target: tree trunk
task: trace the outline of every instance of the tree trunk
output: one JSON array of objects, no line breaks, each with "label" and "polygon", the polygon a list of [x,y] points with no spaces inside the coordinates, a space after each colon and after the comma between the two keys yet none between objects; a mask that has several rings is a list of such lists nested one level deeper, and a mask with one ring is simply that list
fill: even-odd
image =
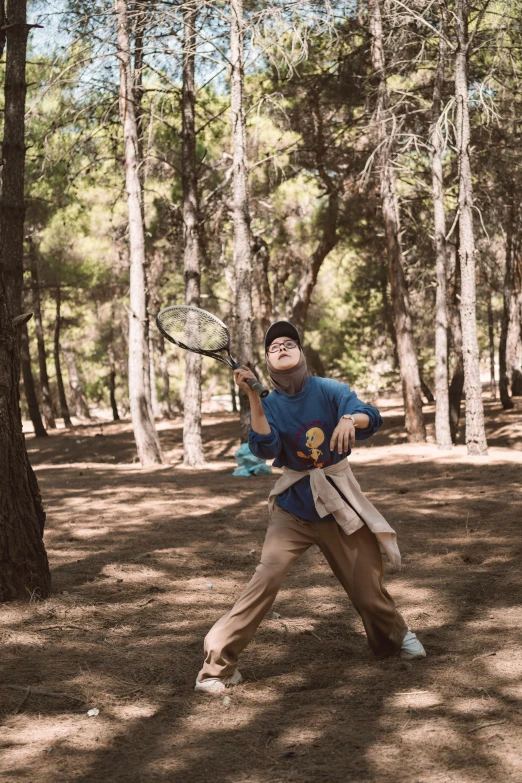
[{"label": "tree trunk", "polygon": [[51,581],[48,562],[43,541],[45,515],[36,478],[29,461],[23,435],[19,398],[20,355],[17,328],[24,325],[30,316],[20,319],[21,290],[23,269],[25,90],[25,67],[28,30],[25,0],[7,0],[7,15],[10,24],[5,31],[7,43],[4,91],[3,184],[0,200],[0,601],[21,598],[45,598],[50,594]]},{"label": "tree trunk", "polygon": [[514,403],[510,395],[509,387],[514,367],[518,342],[520,338],[520,310],[522,302],[522,256],[520,251],[518,211],[520,207],[517,192],[512,182],[509,194],[509,207],[506,231],[507,235],[506,242],[505,269],[503,297],[503,308],[499,346],[499,390],[501,402],[504,409],[514,409]]},{"label": "tree trunk", "polygon": [[[195,76],[196,24],[198,12],[198,0],[188,0],[183,9],[184,26],[183,59],[182,119],[182,181],[183,203],[185,302],[188,306],[199,307],[200,303],[201,256],[202,258],[199,222],[195,117]],[[186,350],[185,355],[184,424],[183,433],[184,458],[183,465],[191,467],[202,467],[205,461],[204,457],[201,427],[201,378],[202,356]]]},{"label": "tree trunk", "polygon": [[461,411],[461,406],[464,388],[464,363],[462,351],[460,321],[457,328],[459,337],[460,350],[456,355],[456,360],[449,388],[450,424],[451,435],[453,445],[458,441],[458,433]]},{"label": "tree trunk", "polygon": [[[0,602],[16,599],[47,598],[50,592],[51,579],[47,557],[43,541],[45,514],[37,481],[29,461],[23,434],[18,392],[20,364],[19,339],[7,309],[5,283],[3,278],[5,267],[2,260],[0,267]],[[9,36],[8,32],[7,57],[9,57]]]},{"label": "tree trunk", "polygon": [[119,421],[120,419],[115,395],[116,385],[116,366],[114,349],[111,341],[108,347],[109,370],[108,383],[110,399],[110,403],[113,417],[113,421]]},{"label": "tree trunk", "polygon": [[7,306],[12,317],[20,315],[23,272],[23,241],[25,210],[24,191],[25,151],[25,100],[27,87],[25,73],[25,62],[29,27],[26,22],[26,0],[6,0],[7,48],[4,89],[4,131],[2,147],[2,185],[0,195],[0,209],[2,214],[0,243],[6,292]]},{"label": "tree trunk", "polygon": [[490,369],[490,395],[491,399],[496,399],[495,361],[494,329],[494,318],[492,304],[492,295],[490,287],[487,291],[487,305],[488,327],[489,347]]},{"label": "tree trunk", "polygon": [[150,390],[152,414],[154,418],[159,417],[161,414],[157,390],[154,343],[151,326],[149,321],[148,349],[149,356]]},{"label": "tree trunk", "polygon": [[146,302],[145,257],[145,244],[139,173],[139,153],[138,136],[134,104],[134,89],[130,53],[129,27],[126,0],[114,0],[118,29],[118,55],[120,71],[120,108],[124,134],[125,172],[128,212],[130,271],[129,354],[128,367],[129,399],[134,433],[139,460],[143,466],[163,463],[159,441],[151,414],[150,387],[147,334],[148,316]]},{"label": "tree trunk", "polygon": [[75,415],[80,418],[91,419],[91,416],[86,398],[84,392],[77,365],[74,351],[67,342],[62,345],[62,351],[67,367],[72,402],[75,410]]},{"label": "tree trunk", "polygon": [[422,376],[420,378],[421,386],[421,390],[426,400],[429,404],[436,402],[434,395],[429,386],[427,385]]},{"label": "tree trunk", "polygon": [[456,143],[459,165],[459,249],[461,268],[461,304],[460,308],[464,365],[466,409],[466,441],[468,454],[487,455],[487,444],[484,423],[476,317],[475,249],[474,243],[472,177],[470,161],[470,130],[469,107],[468,62],[468,30],[469,0],[457,0],[456,7],[457,46],[455,61],[455,91],[457,107],[456,128]]},{"label": "tree trunk", "polygon": [[[446,224],[445,215],[442,154],[444,145],[441,128],[439,123],[442,104],[442,94],[446,49],[445,37],[441,35],[439,39],[439,51],[433,91],[431,143],[432,147],[432,180],[436,266],[436,278],[437,282],[436,295],[435,354],[435,391],[436,401],[435,424],[436,439],[439,449],[451,449],[452,443],[450,424],[448,374],[448,323],[446,282],[447,278]],[[446,12],[444,3],[439,1],[440,19],[442,31],[445,36],[446,22]]]},{"label": "tree trunk", "polygon": [[522,396],[522,371],[518,368],[514,368],[512,376],[512,397],[518,397]]},{"label": "tree trunk", "polygon": [[60,353],[61,309],[61,289],[59,285],[56,290],[56,313],[54,333],[54,350],[53,352],[60,409],[60,414],[63,419],[65,428],[72,426],[69,410],[66,398],[61,368]]},{"label": "tree trunk", "polygon": [[[251,281],[252,273],[252,242],[248,196],[248,175],[246,141],[246,123],[244,99],[244,33],[243,0],[230,0],[231,18],[231,103],[233,166],[233,232],[234,248],[233,253],[236,282],[236,332],[238,351],[237,361],[242,365],[253,366]],[[242,443],[247,441],[250,425],[248,396],[240,389],[240,435]]]},{"label": "tree trunk", "polygon": [[[145,17],[144,9],[137,3],[133,9],[134,37],[133,99],[136,122],[137,142],[137,156],[139,163],[138,172],[142,197],[145,183],[145,171],[143,149],[144,151],[144,128],[145,116],[143,110],[143,83],[144,49]],[[144,207],[143,198],[141,199],[144,221]]]},{"label": "tree trunk", "polygon": [[452,443],[456,444],[461,411],[461,405],[464,386],[464,366],[462,348],[462,335],[460,321],[459,291],[460,287],[460,262],[457,248],[454,257],[454,273],[450,312],[450,328],[455,358],[452,377],[449,388],[449,403],[450,427]]},{"label": "tree trunk", "polygon": [[269,280],[269,267],[270,259],[269,248],[265,240],[260,236],[253,236],[253,279],[256,295],[256,301],[254,309],[257,314],[258,318],[260,337],[263,338],[267,330],[274,319],[272,296]]},{"label": "tree trunk", "polygon": [[236,387],[235,380],[233,375],[231,375],[230,380],[230,390],[231,398],[232,412],[238,413],[238,409],[236,392]]},{"label": "tree trunk", "polygon": [[380,0],[369,0],[370,20],[370,29],[372,37],[372,64],[374,76],[378,82],[377,103],[374,121],[380,150],[379,156],[382,208],[386,240],[388,264],[397,348],[403,391],[405,414],[405,425],[409,442],[422,442],[426,440],[426,433],[422,410],[421,385],[415,344],[413,334],[408,293],[403,264],[402,248],[400,242],[400,226],[395,175],[391,159],[391,143],[386,122],[389,100],[386,77]]},{"label": "tree trunk", "polygon": [[302,338],[304,333],[306,318],[309,307],[320,269],[327,256],[336,245],[338,241],[337,231],[338,209],[338,196],[336,191],[332,190],[329,194],[324,227],[320,241],[303,272],[297,286],[292,303],[291,322],[296,326]]},{"label": "tree trunk", "polygon": [[37,341],[42,413],[48,429],[56,429],[47,367],[47,363],[41,309],[41,305],[35,241],[31,236],[29,242],[29,261],[33,299],[33,305],[36,337]]},{"label": "tree trunk", "polygon": [[165,419],[170,418],[172,411],[170,401],[170,381],[168,371],[168,365],[167,354],[165,348],[165,340],[162,334],[160,334],[158,342],[158,347],[160,358],[159,364],[161,381],[161,399],[160,406],[161,416]]},{"label": "tree trunk", "polygon": [[29,340],[27,326],[25,323],[20,329],[20,357],[25,396],[30,419],[33,425],[36,437],[46,437],[47,433],[43,423],[39,408],[35,389],[30,357]]},{"label": "tree trunk", "polygon": [[314,98],[311,105],[310,110],[314,132],[314,147],[317,171],[328,195],[327,204],[321,238],[315,250],[304,269],[296,289],[292,303],[291,320],[303,337],[307,314],[320,269],[327,256],[338,243],[337,227],[339,208],[338,194],[334,180],[328,171],[327,152],[324,139],[323,118],[318,98]]}]

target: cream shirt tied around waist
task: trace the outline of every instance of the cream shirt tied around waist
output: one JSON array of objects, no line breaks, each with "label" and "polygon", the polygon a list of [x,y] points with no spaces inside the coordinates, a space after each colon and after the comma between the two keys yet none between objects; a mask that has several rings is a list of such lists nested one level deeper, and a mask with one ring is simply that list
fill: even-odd
[{"label": "cream shirt tied around waist", "polygon": [[[397,534],[384,518],[363,493],[352,471],[347,458],[335,464],[322,468],[315,468],[305,471],[296,471],[284,466],[282,474],[269,494],[268,502],[269,514],[273,512],[276,497],[307,475],[309,475],[314,503],[319,516],[324,517],[331,513],[342,529],[349,535],[366,524],[382,545],[392,566],[399,569],[401,564],[401,557],[397,542]],[[327,479],[326,474],[332,479],[334,486]]]}]

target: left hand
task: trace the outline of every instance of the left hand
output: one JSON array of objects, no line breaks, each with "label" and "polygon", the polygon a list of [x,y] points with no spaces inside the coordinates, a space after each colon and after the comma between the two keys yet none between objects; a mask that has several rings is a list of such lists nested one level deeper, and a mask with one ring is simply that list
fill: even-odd
[{"label": "left hand", "polygon": [[340,455],[344,452],[348,452],[349,445],[353,449],[355,445],[355,428],[351,420],[347,419],[341,419],[333,433],[330,442],[330,450],[333,451],[337,443],[338,452]]}]

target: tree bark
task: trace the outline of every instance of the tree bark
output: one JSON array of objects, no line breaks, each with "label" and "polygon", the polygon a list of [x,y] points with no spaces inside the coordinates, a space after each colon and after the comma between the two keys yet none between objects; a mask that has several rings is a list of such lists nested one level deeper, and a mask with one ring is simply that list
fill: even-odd
[{"label": "tree bark", "polygon": [[477,336],[476,311],[475,248],[474,241],[472,177],[470,159],[470,137],[468,60],[469,38],[468,33],[469,11],[469,0],[457,0],[456,9],[457,46],[455,60],[455,93],[457,106],[456,129],[457,136],[456,143],[459,166],[459,249],[461,268],[461,304],[460,308],[465,382],[466,414],[466,441],[468,454],[487,455],[487,445],[484,422],[478,341]]},{"label": "tree bark", "polygon": [[435,424],[436,439],[439,449],[451,449],[452,443],[450,424],[448,370],[448,323],[446,282],[447,278],[446,223],[445,217],[443,173],[442,157],[444,146],[441,128],[439,123],[442,104],[442,93],[446,52],[445,34],[446,24],[446,12],[444,2],[439,2],[441,28],[444,35],[439,36],[439,50],[433,90],[431,142],[432,148],[432,183],[434,218],[434,238],[436,261],[436,278],[437,282],[436,295],[435,358],[435,391],[436,401]]},{"label": "tree bark", "polygon": [[338,241],[337,230],[337,225],[339,208],[337,192],[332,189],[328,196],[328,202],[322,236],[316,248],[303,272],[297,286],[292,303],[291,321],[303,337],[307,314],[320,269],[327,256],[336,245]]},{"label": "tree bark", "polygon": [[236,391],[236,387],[235,380],[233,375],[231,375],[230,382],[230,391],[231,397],[232,413],[238,413],[239,409],[238,410]]},{"label": "tree bark", "polygon": [[269,248],[264,239],[260,236],[253,236],[253,280],[255,287],[257,301],[254,309],[257,314],[261,336],[263,337],[266,331],[274,319],[272,296],[269,280],[269,271],[270,259]]},{"label": "tree bark", "polygon": [[[46,598],[50,593],[51,579],[47,557],[43,541],[45,514],[37,481],[28,458],[22,427],[18,388],[20,366],[19,339],[7,308],[3,258],[0,267],[0,602],[16,599]],[[9,36],[8,32],[7,57],[9,57]]]},{"label": "tree bark", "polygon": [[60,343],[61,321],[61,289],[59,285],[56,290],[56,315],[55,319],[53,355],[55,367],[57,387],[58,391],[60,410],[60,414],[63,419],[65,428],[72,427],[69,410],[66,398],[62,372],[61,368],[60,353],[61,348]]},{"label": "tree bark", "polygon": [[113,345],[111,341],[108,346],[109,371],[108,382],[111,409],[113,417],[113,421],[119,421],[120,419],[117,405],[115,392],[116,390],[116,365]]},{"label": "tree bark", "polygon": [[6,31],[5,26],[6,22],[5,9],[5,0],[0,0],[0,60],[2,57],[4,52],[6,40]]},{"label": "tree bark", "polygon": [[436,400],[430,388],[424,380],[422,376],[420,377],[421,385],[421,390],[427,402],[427,403],[431,404],[436,401]]},{"label": "tree bark", "polygon": [[402,251],[400,240],[400,226],[395,174],[393,169],[390,152],[392,140],[387,129],[386,116],[389,105],[389,99],[387,87],[380,0],[369,0],[372,66],[374,76],[378,83],[377,90],[377,103],[374,123],[378,143],[380,147],[379,158],[382,208],[386,240],[389,275],[400,371],[402,382],[405,413],[405,425],[409,442],[422,442],[426,440],[426,434],[422,408],[421,387],[416,349],[413,333],[408,293],[404,269]]},{"label": "tree bark", "polygon": [[[199,222],[199,199],[198,192],[195,118],[195,76],[196,24],[199,4],[197,0],[189,0],[183,8],[184,30],[183,53],[182,124],[182,183],[183,205],[185,303],[189,306],[200,307],[201,264],[202,255]],[[183,435],[184,454],[183,465],[190,467],[202,467],[205,461],[204,457],[201,427],[201,378],[202,356],[186,350],[185,357],[184,420]]]},{"label": "tree bark", "polygon": [[160,358],[159,363],[161,382],[161,397],[160,406],[161,416],[165,419],[170,418],[172,411],[170,401],[170,381],[168,371],[168,365],[167,354],[165,348],[165,338],[160,334],[158,342],[158,349]]},{"label": "tree bark", "polygon": [[139,144],[134,102],[134,85],[132,73],[130,51],[129,25],[126,0],[114,0],[118,30],[118,54],[120,74],[120,109],[123,127],[124,141],[125,175],[128,211],[130,270],[129,347],[128,373],[130,409],[139,460],[143,466],[163,463],[159,441],[151,413],[150,386],[147,333],[148,319],[146,296],[145,263],[145,243],[140,180],[139,175]]},{"label": "tree bark", "polygon": [[31,236],[29,239],[29,253],[28,253],[33,299],[33,305],[35,324],[35,332],[37,341],[42,413],[48,429],[56,429],[56,424],[54,418],[53,405],[50,390],[50,386],[47,368],[47,360],[42,319],[40,294],[36,250],[34,240]]},{"label": "tree bark", "polygon": [[488,286],[487,295],[487,306],[488,328],[489,347],[490,369],[490,395],[491,399],[496,399],[495,361],[494,329],[494,318],[492,304],[492,295],[491,290]]},{"label": "tree bark", "polygon": [[25,323],[20,329],[20,357],[24,390],[29,416],[34,428],[35,437],[45,437],[48,435],[43,423],[39,408],[34,382],[31,364],[28,330]]},{"label": "tree bark", "polygon": [[45,598],[50,594],[51,579],[43,538],[45,515],[37,482],[29,461],[23,433],[19,399],[20,360],[18,327],[23,326],[29,318],[20,318],[21,290],[23,270],[25,127],[25,69],[28,30],[25,0],[7,0],[7,15],[10,24],[5,31],[7,41],[5,83],[3,155],[3,185],[0,200],[0,601],[21,598]]},{"label": "tree bark", "polygon": [[502,405],[504,409],[513,409],[514,405],[509,389],[515,364],[517,347],[520,336],[520,315],[522,303],[522,255],[520,251],[520,231],[518,214],[520,206],[516,189],[512,181],[509,193],[509,207],[506,231],[507,235],[506,240],[505,270],[503,294],[503,308],[499,346],[499,392]]},{"label": "tree bark", "polygon": [[453,445],[457,442],[464,382],[464,366],[462,348],[462,334],[460,322],[460,308],[458,291],[460,290],[460,263],[458,249],[455,250],[454,260],[453,287],[450,310],[450,328],[455,359],[452,376],[449,388],[449,405],[451,438]]},{"label": "tree bark", "polygon": [[334,180],[328,171],[327,152],[324,136],[323,120],[319,99],[314,97],[311,107],[311,113],[313,121],[315,155],[318,174],[326,190],[328,197],[321,238],[315,250],[304,269],[296,288],[292,303],[291,320],[303,337],[307,314],[320,269],[327,256],[338,243],[337,227],[339,211],[339,198]]},{"label": "tree bark", "polygon": [[149,378],[152,414],[154,418],[159,417],[161,414],[157,390],[156,369],[154,343],[150,320],[149,322],[148,348],[149,362]]},{"label": "tree bark", "polygon": [[512,378],[512,397],[518,397],[522,396],[522,371],[517,367],[513,369]]},{"label": "tree bark", "polygon": [[[252,314],[251,280],[252,276],[252,241],[248,195],[248,174],[246,140],[246,125],[244,91],[244,33],[243,0],[230,0],[231,18],[231,103],[233,166],[233,254],[236,283],[236,332],[238,352],[237,361],[253,368]],[[242,443],[247,441],[250,425],[248,397],[241,389],[239,393],[240,407],[240,435]]]},{"label": "tree bark", "polygon": [[67,342],[62,345],[62,351],[67,367],[71,397],[76,416],[80,418],[91,419],[91,415],[89,409],[85,396],[76,361],[76,357],[73,349]]},{"label": "tree bark", "polygon": [[26,22],[26,0],[7,0],[5,7],[8,24],[4,90],[5,101],[4,112],[4,130],[2,146],[2,186],[0,194],[0,210],[2,214],[0,242],[5,281],[7,306],[12,317],[20,315],[23,272],[23,239],[25,212],[24,189],[25,155],[25,107],[26,89],[25,64],[29,26]]}]

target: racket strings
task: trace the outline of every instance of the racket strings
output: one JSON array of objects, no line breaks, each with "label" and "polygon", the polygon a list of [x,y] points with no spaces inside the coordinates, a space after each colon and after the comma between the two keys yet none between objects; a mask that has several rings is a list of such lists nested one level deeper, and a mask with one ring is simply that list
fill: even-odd
[{"label": "racket strings", "polygon": [[192,351],[218,351],[226,348],[229,340],[227,329],[220,321],[210,314],[197,308],[179,306],[165,309],[158,316],[158,322],[164,332],[175,341]]}]

